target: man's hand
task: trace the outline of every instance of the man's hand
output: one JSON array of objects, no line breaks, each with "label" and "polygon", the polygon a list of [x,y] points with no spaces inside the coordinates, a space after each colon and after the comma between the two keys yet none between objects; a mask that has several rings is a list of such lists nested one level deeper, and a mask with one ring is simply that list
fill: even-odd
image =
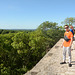
[{"label": "man's hand", "polygon": [[61,48],[63,48],[63,45],[61,45]]},{"label": "man's hand", "polygon": [[61,48],[63,48],[64,39],[63,38],[63,43],[61,44]]},{"label": "man's hand", "polygon": [[71,48],[71,44],[69,47]]}]

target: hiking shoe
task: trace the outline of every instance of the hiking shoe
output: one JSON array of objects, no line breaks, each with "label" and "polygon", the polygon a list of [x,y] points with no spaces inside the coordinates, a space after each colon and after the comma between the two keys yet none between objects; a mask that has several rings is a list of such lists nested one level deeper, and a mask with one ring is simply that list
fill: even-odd
[{"label": "hiking shoe", "polygon": [[62,62],[59,64],[66,64],[66,62]]},{"label": "hiking shoe", "polygon": [[73,64],[69,64],[69,67],[73,66],[71,65]]}]

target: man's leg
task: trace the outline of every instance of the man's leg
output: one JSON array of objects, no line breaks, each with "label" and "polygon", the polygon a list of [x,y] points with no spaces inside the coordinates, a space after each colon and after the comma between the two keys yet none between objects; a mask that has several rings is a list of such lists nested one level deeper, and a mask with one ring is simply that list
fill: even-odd
[{"label": "man's leg", "polygon": [[67,47],[69,59],[69,67],[73,66],[71,64],[71,48],[69,47]]},{"label": "man's leg", "polygon": [[63,62],[59,63],[61,64],[65,64],[66,62],[66,49],[68,48],[63,46]]},{"label": "man's leg", "polygon": [[67,47],[64,47],[63,45],[63,62],[66,62],[66,53]]}]

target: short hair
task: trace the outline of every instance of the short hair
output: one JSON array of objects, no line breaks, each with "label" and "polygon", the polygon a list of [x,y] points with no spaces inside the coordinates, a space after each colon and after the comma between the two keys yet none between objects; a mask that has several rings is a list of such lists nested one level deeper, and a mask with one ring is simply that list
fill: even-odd
[{"label": "short hair", "polygon": [[65,26],[70,27],[68,25],[64,25],[65,28]]},{"label": "short hair", "polygon": [[70,27],[73,28],[72,24]]}]

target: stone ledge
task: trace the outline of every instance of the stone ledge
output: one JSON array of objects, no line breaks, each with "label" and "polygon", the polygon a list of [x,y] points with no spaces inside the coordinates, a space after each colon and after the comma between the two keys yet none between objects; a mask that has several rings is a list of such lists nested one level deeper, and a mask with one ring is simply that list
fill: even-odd
[{"label": "stone ledge", "polygon": [[63,39],[60,39],[50,50],[38,63],[29,71],[25,74],[23,75],[36,75],[43,70],[45,69],[43,68],[46,68],[49,64],[52,57],[56,52],[58,48],[59,50],[60,46],[60,45]]}]

